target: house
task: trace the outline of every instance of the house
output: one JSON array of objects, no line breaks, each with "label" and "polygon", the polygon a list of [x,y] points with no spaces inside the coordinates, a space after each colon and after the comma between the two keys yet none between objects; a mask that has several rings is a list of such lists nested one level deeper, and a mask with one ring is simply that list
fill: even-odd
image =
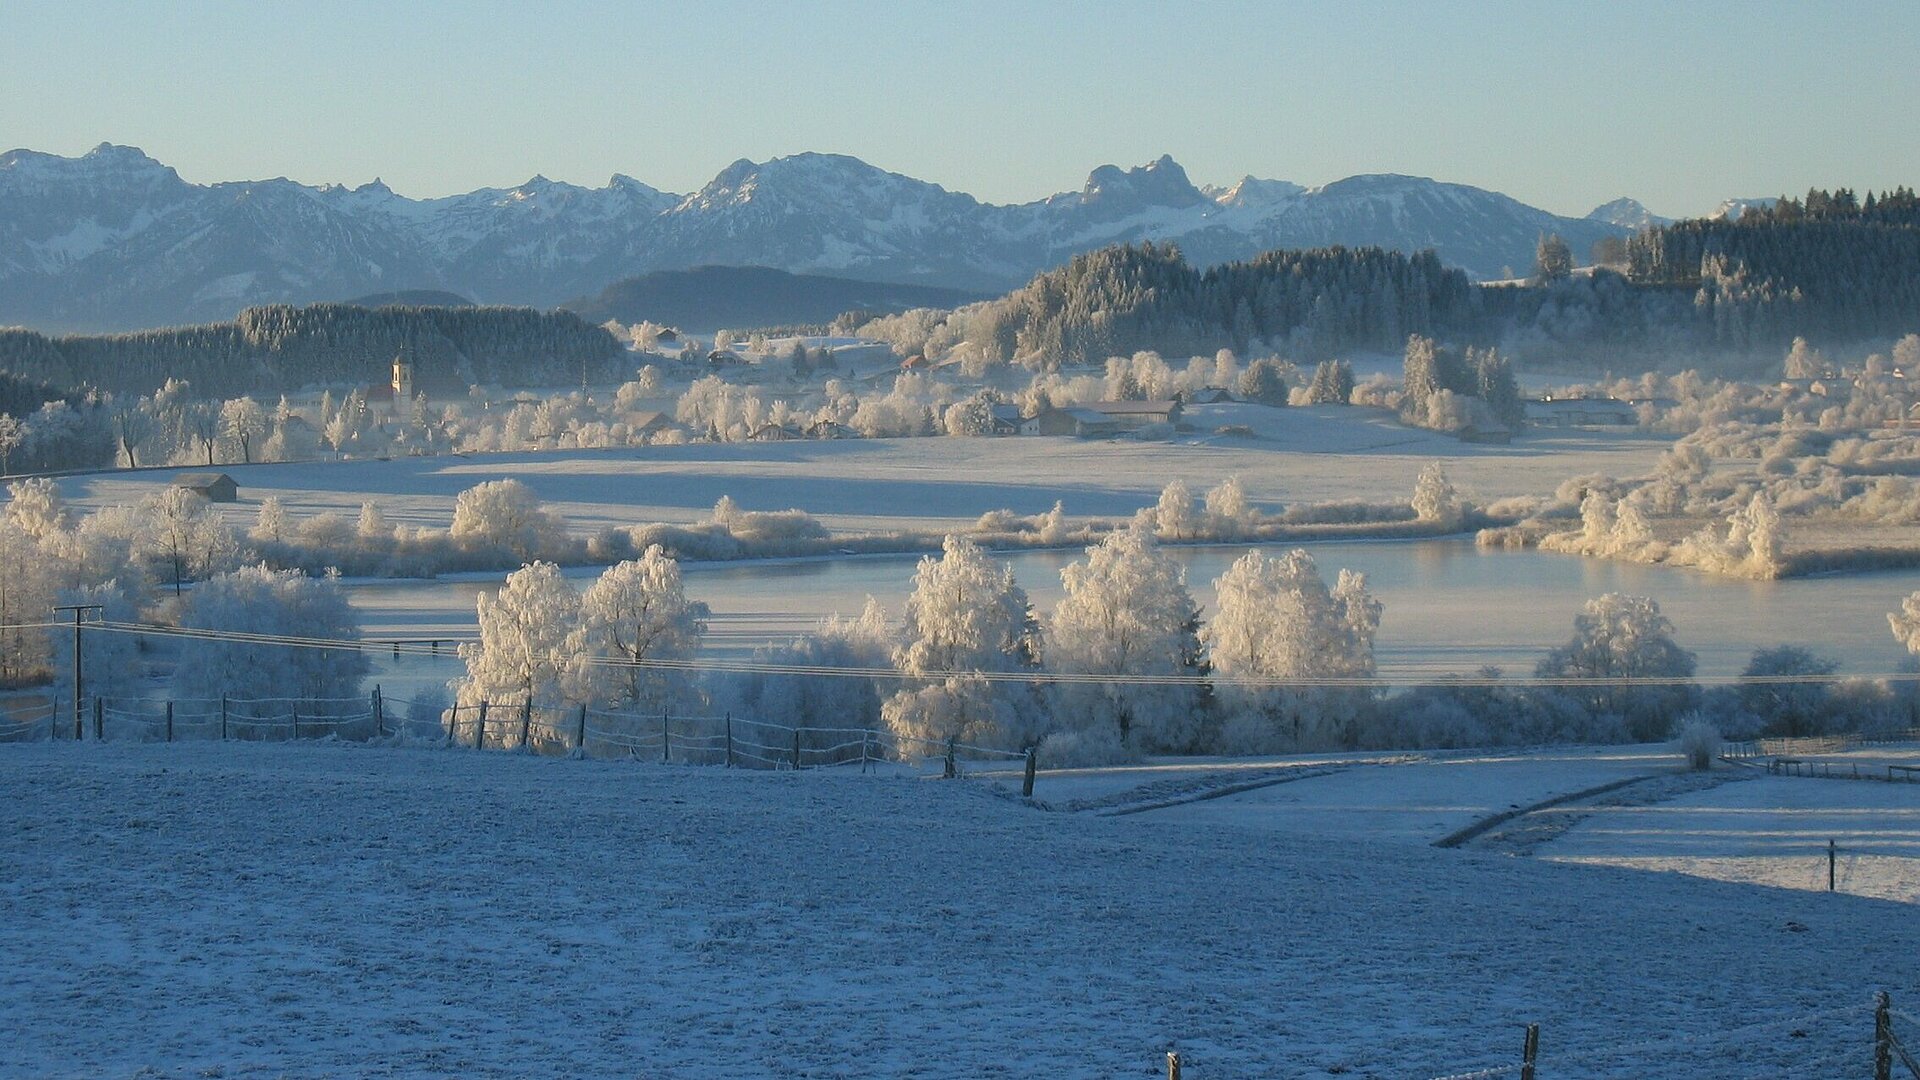
[{"label": "house", "polygon": [[237,501],[237,483],[228,475],[223,473],[205,472],[178,473],[173,479],[172,486],[192,491],[215,503],[232,503]]},{"label": "house", "polygon": [[1230,390],[1215,386],[1206,386],[1190,392],[1184,392],[1177,396],[1187,404],[1198,405],[1232,403],[1236,400]]},{"label": "house", "polygon": [[1019,406],[1010,404],[995,404],[990,407],[991,415],[987,434],[995,436],[1009,436],[1022,434],[1022,418]]},{"label": "house", "polygon": [[1073,407],[1065,409],[1045,409],[1034,416],[1021,420],[1019,434],[1029,436],[1049,436],[1100,437],[1116,435],[1130,429],[1127,425],[1091,408]]},{"label": "house", "polygon": [[915,354],[902,361],[900,365],[901,370],[908,371],[924,370],[932,366],[927,358],[920,354]]},{"label": "house", "polygon": [[633,413],[628,425],[631,435],[650,439],[667,431],[680,428],[671,414],[658,411],[645,411]]},{"label": "house", "polygon": [[792,428],[769,421],[754,429],[748,437],[754,441],[788,441],[802,438],[801,433]]},{"label": "house", "polygon": [[1638,422],[1637,412],[1631,404],[1609,397],[1549,398],[1525,402],[1526,418],[1530,424],[1546,427],[1636,426]]},{"label": "house", "polygon": [[844,439],[857,437],[857,432],[846,426],[830,419],[821,419],[814,422],[806,428],[805,433],[809,438],[820,439]]},{"label": "house", "polygon": [[1128,401],[1105,401],[1086,404],[1080,407],[1100,414],[1125,431],[1158,424],[1172,424],[1178,421],[1182,412],[1182,405],[1178,400]]},{"label": "house", "polygon": [[711,368],[733,367],[746,366],[747,362],[744,358],[730,350],[716,349],[707,354],[707,365]]}]

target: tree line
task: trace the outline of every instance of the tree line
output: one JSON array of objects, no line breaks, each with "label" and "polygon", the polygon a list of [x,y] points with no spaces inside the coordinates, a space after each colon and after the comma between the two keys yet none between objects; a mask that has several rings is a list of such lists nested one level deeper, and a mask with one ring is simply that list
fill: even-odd
[{"label": "tree line", "polygon": [[392,361],[403,354],[413,365],[417,384],[465,387],[478,382],[560,386],[587,378],[598,381],[615,372],[623,351],[610,333],[567,312],[505,307],[361,307],[342,303],[304,306],[270,305],[245,309],[233,322],[105,335],[49,336],[22,328],[0,328],[0,370],[17,378],[62,387],[89,387],[120,393],[148,393],[174,378],[191,382],[202,394],[226,395],[284,391],[323,383],[387,382]]}]

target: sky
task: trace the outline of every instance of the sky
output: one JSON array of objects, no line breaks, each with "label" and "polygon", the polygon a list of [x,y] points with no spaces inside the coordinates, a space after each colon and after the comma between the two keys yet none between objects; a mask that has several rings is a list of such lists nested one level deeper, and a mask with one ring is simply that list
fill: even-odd
[{"label": "sky", "polygon": [[694,191],[730,162],[810,151],[840,152],[992,202],[1023,202],[1078,188],[1097,164],[1136,165],[1170,153],[1197,183],[1229,184],[1247,174],[1314,185],[1365,172],[1402,172],[1487,187],[1567,215],[1626,194],[1671,217],[1709,212],[1723,200],[1844,185],[1861,190],[1920,184],[1920,143],[1911,117],[1920,98],[1920,3],[1362,2],[1343,3],[1002,0],[851,2],[279,2],[8,0],[0,4],[0,145],[76,155],[103,141],[139,146],[195,183],[286,176],[306,183],[385,181],[402,194],[421,198],[545,177],[598,186],[618,171],[671,192]]}]

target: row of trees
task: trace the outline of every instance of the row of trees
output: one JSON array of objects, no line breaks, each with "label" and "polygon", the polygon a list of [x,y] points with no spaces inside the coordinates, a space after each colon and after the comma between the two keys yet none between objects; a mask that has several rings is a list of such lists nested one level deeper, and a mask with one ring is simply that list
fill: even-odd
[{"label": "row of trees", "polygon": [[613,335],[567,312],[525,308],[381,307],[323,304],[303,307],[272,305],[246,309],[231,323],[178,327],[122,334],[52,337],[21,328],[0,328],[0,371],[64,387],[88,386],[113,392],[150,393],[170,379],[188,380],[209,394],[279,392],[325,383],[385,383],[394,357],[404,355],[413,363],[418,383],[463,388],[474,383],[562,385],[612,377],[624,355]]}]

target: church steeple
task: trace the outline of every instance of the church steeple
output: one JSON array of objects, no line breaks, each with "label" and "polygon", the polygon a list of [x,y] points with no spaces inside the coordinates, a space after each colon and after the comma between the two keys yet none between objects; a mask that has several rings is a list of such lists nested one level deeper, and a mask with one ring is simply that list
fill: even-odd
[{"label": "church steeple", "polygon": [[393,361],[391,381],[394,402],[398,408],[413,400],[414,394],[414,382],[413,367],[403,346]]}]

